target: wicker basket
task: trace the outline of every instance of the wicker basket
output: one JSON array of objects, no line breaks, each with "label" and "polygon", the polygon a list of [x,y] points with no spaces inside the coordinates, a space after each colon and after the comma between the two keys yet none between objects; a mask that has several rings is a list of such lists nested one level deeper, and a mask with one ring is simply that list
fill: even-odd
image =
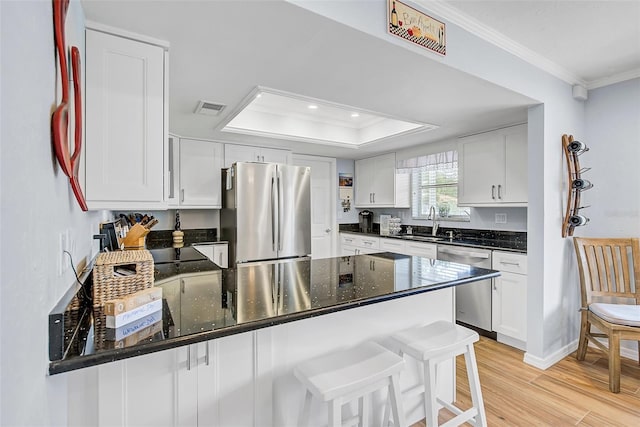
[{"label": "wicker basket", "polygon": [[[137,250],[135,251],[119,251],[100,253],[97,259],[93,271],[93,307],[102,307],[103,303],[109,300],[121,297],[153,286],[154,280],[154,265],[151,253],[147,250]],[[131,270],[136,270],[130,275],[121,275],[118,273],[119,267],[124,268],[132,266]]]}]

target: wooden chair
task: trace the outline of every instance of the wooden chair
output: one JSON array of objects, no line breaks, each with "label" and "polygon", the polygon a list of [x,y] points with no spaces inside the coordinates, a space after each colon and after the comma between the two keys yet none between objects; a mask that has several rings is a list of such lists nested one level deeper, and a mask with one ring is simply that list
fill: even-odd
[{"label": "wooden chair", "polygon": [[[609,368],[609,390],[617,394],[620,390],[620,340],[638,340],[639,357],[640,361],[640,247],[638,238],[582,238],[574,237],[574,244],[577,257],[581,287],[582,313],[579,346],[576,356],[578,360],[584,360],[589,341],[608,354]],[[608,338],[608,347],[603,344],[598,338]],[[600,332],[592,332],[592,325]]]}]

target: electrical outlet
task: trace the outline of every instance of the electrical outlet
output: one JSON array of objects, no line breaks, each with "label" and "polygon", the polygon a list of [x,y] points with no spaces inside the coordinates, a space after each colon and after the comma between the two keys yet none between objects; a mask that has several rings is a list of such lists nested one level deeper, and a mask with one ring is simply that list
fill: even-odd
[{"label": "electrical outlet", "polygon": [[505,213],[496,213],[495,216],[495,224],[506,224],[507,222],[507,214]]},{"label": "electrical outlet", "polygon": [[58,277],[62,276],[66,272],[68,255],[64,252],[67,250],[68,242],[68,229],[59,233],[58,268]]},{"label": "electrical outlet", "polygon": [[66,258],[66,265],[68,270],[71,266],[71,257],[72,256],[77,253],[76,252],[76,242],[73,231],[71,230],[67,230],[67,251],[72,255],[65,254]]}]

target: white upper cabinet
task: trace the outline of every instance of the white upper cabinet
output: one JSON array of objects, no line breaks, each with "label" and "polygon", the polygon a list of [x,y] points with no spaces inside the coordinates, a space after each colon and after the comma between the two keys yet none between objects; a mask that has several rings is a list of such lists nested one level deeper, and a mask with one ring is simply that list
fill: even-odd
[{"label": "white upper cabinet", "polygon": [[395,153],[373,157],[355,161],[355,207],[395,207],[396,199],[396,168],[396,160]]},{"label": "white upper cabinet", "polygon": [[165,116],[166,105],[165,88],[166,53],[164,47],[94,30],[86,29],[86,141],[83,151],[85,158],[85,195],[89,209],[166,208],[164,194],[164,153],[167,134]]},{"label": "white upper cabinet", "polygon": [[168,201],[172,205],[183,208],[221,208],[221,171],[223,163],[223,144],[204,140],[170,137],[169,146],[169,167],[168,174],[170,187]]},{"label": "white upper cabinet", "polygon": [[291,164],[291,152],[288,150],[268,148],[233,144],[225,144],[224,167],[227,168],[236,162],[259,162],[270,163]]},{"label": "white upper cabinet", "polygon": [[527,125],[519,125],[462,138],[458,141],[459,168],[458,191],[458,206],[496,206],[500,205],[519,206],[527,206]]}]

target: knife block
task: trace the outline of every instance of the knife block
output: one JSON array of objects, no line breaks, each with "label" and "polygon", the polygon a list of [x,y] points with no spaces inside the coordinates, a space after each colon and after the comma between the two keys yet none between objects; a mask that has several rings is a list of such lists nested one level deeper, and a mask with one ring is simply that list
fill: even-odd
[{"label": "knife block", "polygon": [[149,234],[150,230],[139,224],[135,224],[129,231],[126,236],[121,240],[125,250],[137,250],[144,249],[145,245],[146,235]]}]

